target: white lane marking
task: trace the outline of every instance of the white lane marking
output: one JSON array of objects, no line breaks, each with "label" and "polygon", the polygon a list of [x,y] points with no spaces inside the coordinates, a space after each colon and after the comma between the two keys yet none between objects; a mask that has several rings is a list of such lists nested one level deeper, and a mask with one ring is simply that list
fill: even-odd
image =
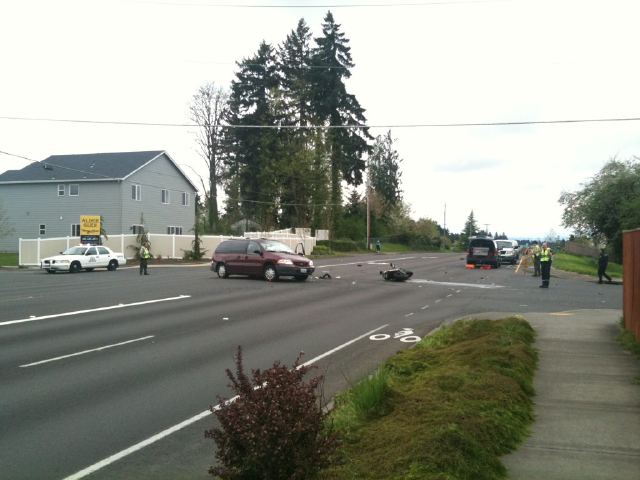
[{"label": "white lane marking", "polygon": [[4,326],[14,324],[41,320],[82,314],[129,307],[163,302],[183,299],[192,297],[189,295],[180,295],[180,296],[132,303],[126,304],[121,304],[105,307],[62,313],[42,316],[10,321],[0,322],[0,326]]},{"label": "white lane marking", "polygon": [[437,303],[441,302],[442,299],[437,299],[436,298],[435,303]]},{"label": "white lane marking", "polygon": [[428,257],[421,257],[421,259],[436,259],[440,258],[435,256],[432,256]]},{"label": "white lane marking", "polygon": [[410,279],[405,282],[410,283],[442,285],[449,286],[457,286],[479,288],[486,289],[505,288],[501,285],[489,284],[472,284],[468,283],[446,282],[441,282],[429,280],[419,279]]},{"label": "white lane marking", "polygon": [[430,307],[428,306],[430,305],[424,305],[424,306],[420,308],[423,310],[424,310]]},{"label": "white lane marking", "polygon": [[388,334],[374,334],[369,337],[370,340],[375,341],[385,340],[390,338],[390,335]]},{"label": "white lane marking", "polygon": [[448,298],[453,296],[453,294],[448,294],[446,297]]},{"label": "white lane marking", "polygon": [[[64,480],[78,480],[87,476],[115,462],[184,428],[210,415],[212,411],[216,411],[221,408],[221,404],[216,404],[212,409],[208,409],[182,422],[164,430],[130,447],[100,461],[63,479]],[[357,337],[298,366],[298,368],[310,365],[374,333],[390,325],[386,324]],[[238,399],[237,395],[224,402],[227,404],[232,403]]]},{"label": "white lane marking", "polygon": [[154,335],[147,336],[121,342],[92,349],[82,351],[66,355],[48,359],[40,361],[27,364],[20,365],[19,368],[24,368],[43,364],[63,359],[81,355],[94,352],[100,351],[124,345],[149,339],[154,337]]},{"label": "white lane marking", "polygon": [[418,342],[422,339],[418,336],[412,335],[411,336],[407,336],[400,338],[400,341],[406,343],[411,343]]},{"label": "white lane marking", "polygon": [[[345,266],[363,264],[370,264],[375,265],[379,260],[374,261],[370,261],[362,260],[362,261],[346,263],[339,264],[325,265],[316,265],[316,270],[324,268],[332,267]],[[384,265],[391,262],[405,260],[409,260],[417,257],[403,257],[401,258],[391,258],[385,259]]]},{"label": "white lane marking", "polygon": [[409,317],[414,315],[414,313],[412,312],[404,315],[406,316],[404,317]]},{"label": "white lane marking", "polygon": [[316,357],[304,363],[300,366],[298,368],[302,366],[307,366],[312,364],[327,356],[328,356],[356,342],[388,326],[388,324],[385,324],[349,341],[335,348]]}]

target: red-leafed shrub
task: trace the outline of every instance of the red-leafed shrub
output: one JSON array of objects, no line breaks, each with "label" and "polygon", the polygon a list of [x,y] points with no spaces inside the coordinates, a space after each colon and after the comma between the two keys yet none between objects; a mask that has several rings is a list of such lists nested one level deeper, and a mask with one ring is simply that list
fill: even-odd
[{"label": "red-leafed shrub", "polygon": [[311,479],[321,467],[325,466],[336,445],[336,436],[325,427],[325,418],[320,399],[315,395],[322,381],[322,376],[315,376],[305,381],[305,375],[312,367],[300,365],[300,354],[291,368],[277,362],[267,370],[252,370],[252,379],[244,372],[241,347],[238,348],[235,360],[236,370],[235,376],[228,368],[226,372],[230,382],[229,387],[238,395],[229,401],[220,398],[220,408],[211,408],[221,426],[205,431],[205,437],[215,440],[217,465],[209,469],[209,474],[225,479]]}]

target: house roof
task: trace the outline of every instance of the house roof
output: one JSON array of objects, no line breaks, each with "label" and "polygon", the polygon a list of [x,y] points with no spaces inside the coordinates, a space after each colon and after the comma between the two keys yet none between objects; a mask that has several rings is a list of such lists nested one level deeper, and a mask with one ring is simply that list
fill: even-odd
[{"label": "house roof", "polygon": [[162,154],[166,155],[179,171],[195,190],[196,188],[190,180],[165,151],[158,150],[156,151],[122,152],[86,154],[53,155],[40,162],[35,162],[19,170],[9,170],[0,175],[0,183],[30,183],[72,181],[108,181],[123,180]]}]

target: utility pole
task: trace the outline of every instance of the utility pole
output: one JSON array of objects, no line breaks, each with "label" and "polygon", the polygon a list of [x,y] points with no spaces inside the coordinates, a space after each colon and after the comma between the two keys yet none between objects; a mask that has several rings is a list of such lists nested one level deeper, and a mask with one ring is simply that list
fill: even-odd
[{"label": "utility pole", "polygon": [[444,250],[445,246],[445,240],[447,236],[446,229],[446,202],[444,205],[443,228],[443,238],[441,244],[441,245]]},{"label": "utility pole", "polygon": [[370,189],[369,174],[368,161],[367,166],[366,189],[366,248],[368,252],[370,249]]},{"label": "utility pole", "polygon": [[483,224],[485,225],[485,234],[486,232],[487,236],[492,236],[489,234],[488,227],[490,224],[487,223]]}]

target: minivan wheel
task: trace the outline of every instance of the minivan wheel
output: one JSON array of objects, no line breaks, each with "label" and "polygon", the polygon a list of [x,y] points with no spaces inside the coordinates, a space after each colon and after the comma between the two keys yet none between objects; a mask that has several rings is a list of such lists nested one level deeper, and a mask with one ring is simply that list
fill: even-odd
[{"label": "minivan wheel", "polygon": [[278,279],[278,275],[273,265],[266,265],[264,269],[264,276],[265,280],[270,281],[274,281]]},{"label": "minivan wheel", "polygon": [[219,263],[217,266],[217,273],[220,279],[221,278],[228,278],[228,273],[227,275],[226,267],[224,263]]}]

